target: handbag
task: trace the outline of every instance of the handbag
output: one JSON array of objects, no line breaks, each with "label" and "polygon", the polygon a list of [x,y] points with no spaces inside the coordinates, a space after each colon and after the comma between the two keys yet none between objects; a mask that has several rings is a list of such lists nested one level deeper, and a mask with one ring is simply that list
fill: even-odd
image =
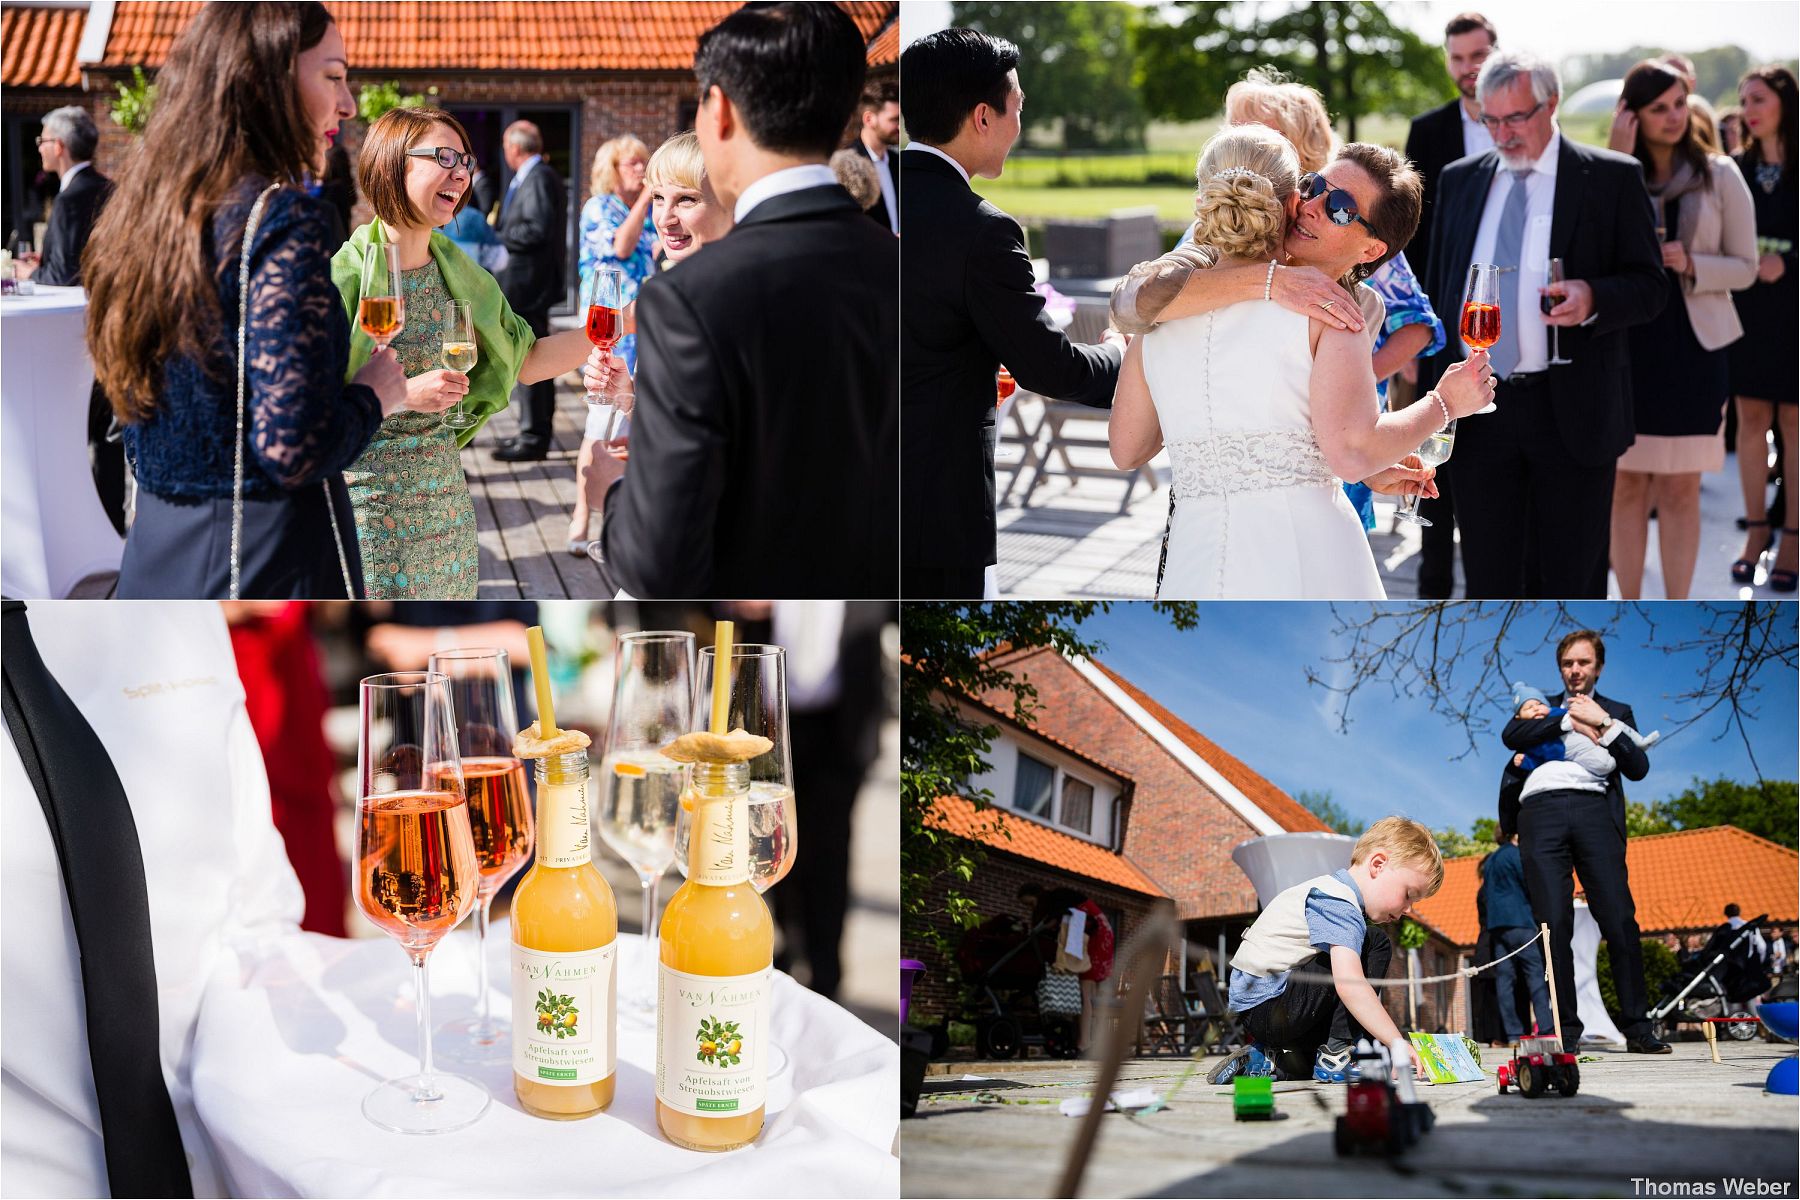
[{"label": "handbag", "polygon": [[[239,600],[241,564],[240,552],[243,515],[244,432],[245,412],[248,290],[250,281],[250,258],[253,238],[267,198],[282,185],[276,182],[259,194],[247,217],[240,254],[240,310],[237,334],[236,433],[234,456],[234,478],[230,554],[229,599]],[[327,514],[336,547],[347,599],[355,599],[355,594],[329,480],[321,484],[325,493]]]},{"label": "handbag", "polygon": [[1073,975],[1050,972],[1037,984],[1037,998],[1040,1014],[1044,1016],[1078,1016],[1081,1011],[1080,981]]},{"label": "handbag", "polygon": [[1072,918],[1072,914],[1065,914],[1059,929],[1053,970],[1072,975],[1078,975],[1091,970],[1092,964],[1088,948],[1092,934],[1084,931],[1081,943],[1081,952],[1079,956],[1071,954],[1067,949]]}]

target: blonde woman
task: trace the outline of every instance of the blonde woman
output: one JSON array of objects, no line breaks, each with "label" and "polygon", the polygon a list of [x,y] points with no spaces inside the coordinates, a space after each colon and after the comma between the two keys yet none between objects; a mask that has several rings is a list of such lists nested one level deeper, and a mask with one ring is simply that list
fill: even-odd
[{"label": "blonde woman", "polygon": [[[1367,337],[1261,297],[1164,323],[1132,344],[1122,368],[1109,430],[1115,462],[1123,465],[1165,443],[1173,461],[1174,499],[1159,595],[1172,598],[1385,598],[1379,575],[1358,518],[1339,485],[1389,469],[1448,421],[1486,405],[1492,376],[1484,354],[1451,369],[1436,392],[1400,414],[1379,413]],[[1197,165],[1195,240],[1218,256],[1217,267],[1256,266],[1267,275],[1280,248],[1298,237],[1333,251],[1340,273],[1366,274],[1391,259],[1415,232],[1420,206],[1420,179],[1403,158],[1378,146],[1348,145],[1317,177],[1325,186],[1310,202],[1303,197],[1298,159],[1290,142],[1267,126],[1227,126],[1208,143]]]}]

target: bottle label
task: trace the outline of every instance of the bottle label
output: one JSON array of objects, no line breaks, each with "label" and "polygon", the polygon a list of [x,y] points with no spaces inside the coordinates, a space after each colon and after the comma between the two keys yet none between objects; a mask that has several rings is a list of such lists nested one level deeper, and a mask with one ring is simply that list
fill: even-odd
[{"label": "bottle label", "polygon": [[694,883],[707,886],[733,886],[748,881],[750,876],[748,803],[745,796],[722,800],[695,796],[694,816],[689,849],[689,877]]},{"label": "bottle label", "polygon": [[756,1111],[766,1103],[769,1026],[768,997],[773,968],[748,975],[727,977],[692,975],[660,964],[659,977],[656,1094],[663,1103],[685,1114],[704,1117],[728,1117]]},{"label": "bottle label", "polygon": [[513,1068],[521,1077],[540,1083],[569,1086],[592,1084],[613,1074],[616,1066],[613,1013],[616,999],[616,941],[592,950],[560,953],[539,951],[512,945]]},{"label": "bottle label", "polygon": [[592,861],[586,780],[576,783],[539,783],[538,793],[537,863],[548,867],[563,868],[582,865]]}]

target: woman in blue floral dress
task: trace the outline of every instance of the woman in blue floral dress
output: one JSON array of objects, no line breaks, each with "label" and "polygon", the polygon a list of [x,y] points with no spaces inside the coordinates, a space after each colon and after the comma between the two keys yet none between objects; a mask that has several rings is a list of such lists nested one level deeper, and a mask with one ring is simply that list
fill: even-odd
[{"label": "woman in blue floral dress", "polygon": [[[628,133],[609,140],[596,152],[590,181],[592,194],[581,210],[579,272],[583,284],[602,267],[616,267],[623,278],[622,303],[633,303],[641,283],[655,274],[658,243],[650,212],[651,193],[644,182],[650,152],[644,142]],[[578,457],[578,488],[567,537],[570,554],[586,554],[590,513],[600,502],[605,488],[618,473],[602,459],[596,467],[600,441],[607,436],[610,407],[592,406]],[[635,333],[627,333],[613,350],[635,372]]]}]

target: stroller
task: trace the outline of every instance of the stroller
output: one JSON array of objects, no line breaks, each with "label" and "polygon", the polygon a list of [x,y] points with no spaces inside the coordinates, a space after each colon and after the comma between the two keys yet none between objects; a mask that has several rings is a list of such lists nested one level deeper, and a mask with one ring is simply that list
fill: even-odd
[{"label": "stroller", "polygon": [[[1770,983],[1762,961],[1753,948],[1755,933],[1769,919],[1765,913],[1733,930],[1727,925],[1716,929],[1705,947],[1684,964],[1684,972],[1664,984],[1665,998],[1647,1014],[1665,1040],[1673,1038],[1677,1024],[1702,1022],[1710,1018],[1754,1016],[1747,1004],[1767,991]],[[1757,1035],[1758,1027],[1754,1021],[1722,1021],[1725,1035],[1737,1040],[1749,1040]]]},{"label": "stroller", "polygon": [[956,954],[957,964],[968,986],[958,1018],[975,1023],[978,1054],[987,1059],[1011,1059],[1028,1046],[1042,1046],[1051,1057],[1066,1059],[1079,1055],[1080,989],[1075,976],[1051,972],[1060,914],[1028,929],[1025,920],[1005,914],[991,918],[964,935]]}]

